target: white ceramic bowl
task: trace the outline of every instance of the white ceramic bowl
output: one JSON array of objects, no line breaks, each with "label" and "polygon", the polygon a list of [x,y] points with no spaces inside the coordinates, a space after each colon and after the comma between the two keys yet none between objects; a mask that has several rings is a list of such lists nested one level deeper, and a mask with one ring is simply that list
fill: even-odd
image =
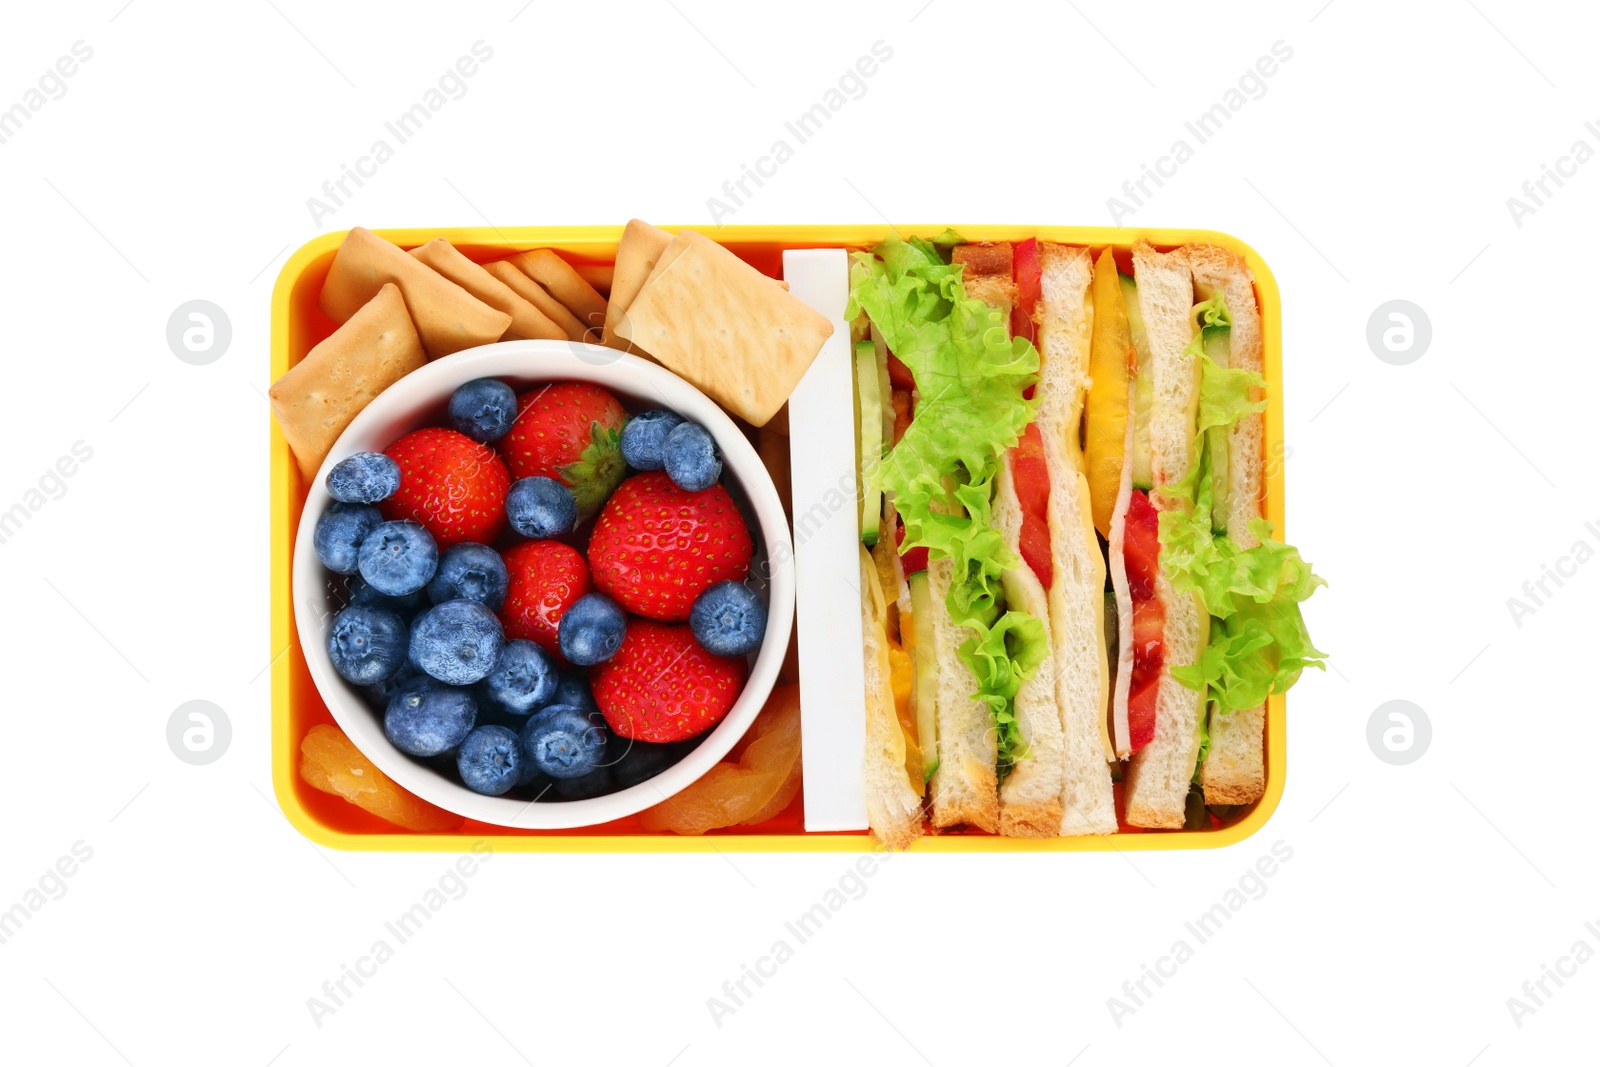
[{"label": "white ceramic bowl", "polygon": [[[478,821],[517,828],[560,829],[595,825],[631,815],[681,791],[724,757],[752,723],[770,693],[789,641],[794,609],[795,585],[789,532],[778,494],[760,458],[733,421],[697,388],[658,365],[602,347],[562,341],[510,341],[468,350],[431,362],[388,388],[357,416],[336,443],[308,493],[294,548],[293,585],[296,624],[310,672],[336,723],[371,761],[404,788],[440,807]],[[425,425],[443,425],[449,395],[464,382],[485,377],[501,378],[519,391],[544,381],[590,381],[611,391],[632,411],[663,407],[701,424],[712,434],[724,457],[723,483],[754,521],[752,579],[765,578],[769,609],[768,626],[762,646],[753,657],[745,687],[730,711],[700,745],[653,779],[611,794],[586,800],[529,802],[514,797],[485,797],[394,748],[384,735],[381,718],[335,670],[326,649],[326,628],[342,603],[332,595],[333,579],[316,557],[311,538],[317,519],[332,501],[323,482],[330,467],[356,451],[381,451],[405,433]]]}]

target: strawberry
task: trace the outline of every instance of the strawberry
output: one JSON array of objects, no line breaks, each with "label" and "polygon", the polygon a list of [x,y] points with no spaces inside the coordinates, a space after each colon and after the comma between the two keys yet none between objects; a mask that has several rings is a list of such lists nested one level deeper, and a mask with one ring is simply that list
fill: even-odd
[{"label": "strawberry", "polygon": [[499,443],[515,480],[539,475],[559,479],[573,492],[580,523],[592,517],[619,484],[627,471],[620,449],[620,430],[627,417],[617,398],[597,386],[579,382],[555,382],[519,396],[516,421]]},{"label": "strawberry", "polygon": [[587,549],[596,587],[635,614],[662,621],[688,620],[694,599],[709,586],[724,579],[744,580],[754,550],[746,522],[721,484],[694,493],[678,488],[663,471],[632,475],[613,493],[597,521]]},{"label": "strawberry", "polygon": [[743,658],[724,658],[710,654],[696,642],[688,625],[667,625],[640,619],[630,619],[625,637],[615,656],[592,670],[592,692],[608,725],[621,737],[653,743],[672,742],[694,737],[712,728],[728,713],[743,687],[747,667]]},{"label": "strawberry", "polygon": [[441,549],[465,540],[489,544],[501,533],[505,522],[504,499],[511,482],[506,466],[494,450],[452,430],[434,427],[411,432],[393,443],[385,452],[401,469],[401,488],[379,505],[386,519],[413,519],[428,529]]},{"label": "strawberry", "polygon": [[502,554],[510,576],[508,593],[499,615],[507,638],[532,640],[559,659],[558,623],[569,606],[592,589],[589,572],[581,553],[564,543],[546,540],[519,543]]}]

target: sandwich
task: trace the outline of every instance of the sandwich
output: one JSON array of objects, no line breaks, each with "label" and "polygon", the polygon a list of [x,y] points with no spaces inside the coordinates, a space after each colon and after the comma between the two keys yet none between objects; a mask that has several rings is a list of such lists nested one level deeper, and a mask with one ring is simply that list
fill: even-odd
[{"label": "sandwich", "polygon": [[1119,271],[1113,251],[1040,242],[969,243],[949,231],[936,240],[891,238],[852,257],[850,291],[858,452],[861,602],[867,712],[864,775],[869,827],[887,847],[905,847],[926,831],[972,830],[1016,836],[1110,834],[1123,825],[1163,829],[1197,825],[1195,809],[1229,816],[1262,796],[1264,703],[1323,657],[1311,645],[1297,607],[1320,583],[1294,549],[1275,541],[1262,517],[1262,330],[1249,268],[1228,250],[1195,245],[1165,253],[1138,244],[1131,277]]},{"label": "sandwich", "polygon": [[1293,547],[1274,540],[1262,513],[1264,432],[1261,321],[1250,270],[1236,253],[1209,245],[1189,245],[1161,253],[1141,240],[1132,248],[1132,277],[1121,274],[1109,249],[1095,263],[1094,308],[1098,320],[1084,428],[1091,507],[1104,534],[1118,623],[1116,685],[1110,713],[1115,756],[1125,761],[1124,819],[1132,827],[1172,829],[1205,825],[1207,809],[1223,816],[1260,798],[1264,789],[1263,742],[1266,697],[1292,686],[1305,666],[1321,666],[1324,655],[1311,644],[1299,606],[1322,583]]},{"label": "sandwich", "polygon": [[855,316],[857,399],[862,462],[863,608],[868,706],[866,775],[869,824],[881,842],[900,848],[921,833],[923,803],[935,830],[963,827],[1019,837],[1116,831],[1106,715],[1110,678],[1105,639],[1105,562],[1092,525],[1079,439],[1092,321],[1088,249],[1042,244],[968,244],[949,234],[940,242],[891,239],[853,260],[849,317]]}]

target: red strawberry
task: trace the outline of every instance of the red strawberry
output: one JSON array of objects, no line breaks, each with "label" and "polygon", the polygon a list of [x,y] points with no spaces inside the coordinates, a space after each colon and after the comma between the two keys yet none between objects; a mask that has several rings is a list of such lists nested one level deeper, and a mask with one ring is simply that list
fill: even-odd
[{"label": "red strawberry", "polygon": [[592,692],[608,725],[621,737],[656,743],[679,741],[699,735],[717,724],[729,711],[743,687],[746,670],[744,659],[713,656],[697,643],[687,625],[667,625],[640,619],[630,619],[622,645],[612,658],[595,668],[591,676]]},{"label": "red strawberry", "polygon": [[379,506],[387,520],[413,519],[429,530],[441,549],[462,541],[492,543],[505,525],[504,499],[511,481],[505,464],[493,449],[454,431],[436,427],[417,430],[399,439],[385,451],[401,468],[401,487]]},{"label": "red strawberry", "polygon": [[510,576],[508,593],[500,614],[506,637],[532,640],[554,655],[560,657],[557,637],[559,620],[569,606],[592,589],[589,572],[581,554],[570,546],[557,541],[531,541],[518,544],[502,554]]},{"label": "red strawberry", "polygon": [[542,475],[560,480],[572,490],[581,522],[593,517],[627,472],[620,450],[620,430],[627,417],[620,403],[608,392],[589,383],[556,382],[525,393],[518,398],[518,414],[512,428],[498,443],[516,479]]},{"label": "red strawberry", "polygon": [[687,620],[696,597],[716,581],[745,579],[752,556],[752,541],[746,522],[721,484],[694,493],[678,488],[664,472],[646,472],[629,477],[611,496],[596,523],[587,550],[596,586],[635,614],[663,621]]}]

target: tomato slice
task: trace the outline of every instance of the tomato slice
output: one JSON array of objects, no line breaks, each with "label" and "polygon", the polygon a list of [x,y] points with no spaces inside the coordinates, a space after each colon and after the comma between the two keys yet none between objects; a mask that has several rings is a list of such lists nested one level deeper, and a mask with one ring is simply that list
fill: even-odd
[{"label": "tomato slice", "polygon": [[1133,490],[1124,521],[1124,560],[1132,598],[1136,601],[1154,597],[1159,554],[1158,513],[1143,491]]},{"label": "tomato slice", "polygon": [[1014,246],[1013,257],[1013,270],[1017,291],[1017,301],[1012,311],[1011,330],[1013,336],[1026,338],[1031,343],[1036,343],[1036,329],[1033,319],[1033,314],[1041,293],[1041,268],[1037,242],[1036,238],[1030,238]]},{"label": "tomato slice", "polygon": [[915,381],[912,373],[906,365],[890,352],[887,357],[888,372],[890,381],[893,387],[909,391],[915,387]]},{"label": "tomato slice", "polygon": [[924,547],[918,547],[907,550],[901,548],[906,536],[904,522],[896,515],[895,543],[901,554],[903,572],[908,575],[927,569],[928,565],[928,550]]},{"label": "tomato slice", "polygon": [[1153,740],[1155,729],[1159,675],[1146,680],[1144,685],[1130,691],[1128,706],[1129,739],[1131,752],[1136,752]]},{"label": "tomato slice", "polygon": [[910,392],[904,389],[895,388],[891,393],[892,407],[894,414],[893,436],[892,445],[897,445],[911,423],[912,417],[912,397]]},{"label": "tomato slice", "polygon": [[1124,562],[1132,605],[1132,660],[1128,704],[1129,744],[1135,753],[1153,738],[1160,678],[1164,657],[1164,609],[1155,594],[1159,562],[1159,515],[1143,491],[1133,491],[1124,520]]},{"label": "tomato slice", "polygon": [[1041,437],[1036,423],[1029,423],[1009,455],[1012,476],[1022,515],[1019,542],[1020,554],[1047,590],[1051,587],[1053,574],[1047,513],[1050,490],[1049,474]]}]

